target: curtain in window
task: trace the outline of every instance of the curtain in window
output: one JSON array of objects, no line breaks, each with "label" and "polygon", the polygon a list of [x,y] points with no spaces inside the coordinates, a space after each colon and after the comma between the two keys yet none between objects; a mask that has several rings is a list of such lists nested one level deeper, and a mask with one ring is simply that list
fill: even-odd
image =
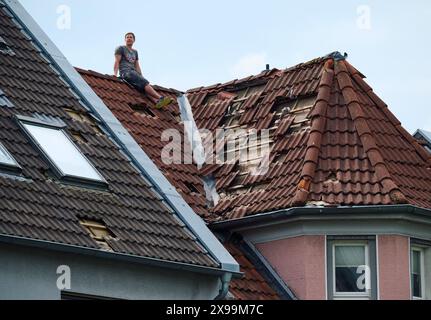
[{"label": "curtain in window", "polygon": [[358,273],[358,267],[366,265],[365,250],[365,246],[335,246],[335,255],[336,289],[337,292],[349,292],[353,293],[360,292],[364,292],[367,290],[358,286],[358,280],[364,273]]}]

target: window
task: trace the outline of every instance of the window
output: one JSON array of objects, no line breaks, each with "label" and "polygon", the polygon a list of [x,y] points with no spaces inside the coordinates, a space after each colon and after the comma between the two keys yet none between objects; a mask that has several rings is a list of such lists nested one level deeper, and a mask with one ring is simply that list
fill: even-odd
[{"label": "window", "polygon": [[67,134],[63,130],[63,128],[51,124],[47,124],[39,120],[31,118],[18,117],[21,121],[20,123],[35,144],[40,150],[52,166],[57,175],[65,182],[78,183],[87,183],[97,185],[106,185],[106,182],[84,155],[80,151]]},{"label": "window", "polygon": [[2,144],[0,142],[0,169],[1,169],[8,172],[11,171],[16,172],[20,172],[21,168],[14,158],[12,156]]},{"label": "window", "polygon": [[151,118],[156,118],[156,116],[153,112],[150,107],[144,104],[130,104],[131,108],[140,114]]},{"label": "window", "polygon": [[364,266],[368,267],[368,247],[364,244],[337,244],[333,246],[334,254],[334,285],[336,294],[341,294],[366,293],[366,286],[360,285],[361,279],[364,272]]},{"label": "window", "polygon": [[413,247],[411,251],[411,284],[413,299],[425,299],[425,277],[424,270],[425,272],[424,261],[424,249],[417,247]]},{"label": "window", "polygon": [[373,237],[366,238],[360,237],[347,237],[343,238],[337,237],[328,237],[328,261],[328,297],[331,299],[377,299],[377,274],[375,240]]}]

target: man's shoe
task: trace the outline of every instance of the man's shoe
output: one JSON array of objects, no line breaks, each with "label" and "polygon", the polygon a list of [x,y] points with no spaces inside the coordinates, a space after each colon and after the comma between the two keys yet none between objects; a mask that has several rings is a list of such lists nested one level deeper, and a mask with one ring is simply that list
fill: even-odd
[{"label": "man's shoe", "polygon": [[161,109],[166,107],[173,103],[175,101],[171,98],[167,97],[161,97],[156,105],[156,109]]}]

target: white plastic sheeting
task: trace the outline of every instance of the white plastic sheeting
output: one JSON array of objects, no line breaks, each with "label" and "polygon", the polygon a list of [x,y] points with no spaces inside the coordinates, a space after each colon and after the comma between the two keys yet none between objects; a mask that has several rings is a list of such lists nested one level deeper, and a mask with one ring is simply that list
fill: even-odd
[{"label": "white plastic sheeting", "polygon": [[205,162],[205,150],[203,146],[202,139],[198,128],[194,119],[192,108],[186,94],[181,95],[177,98],[180,109],[181,115],[188,141],[191,147],[193,155],[193,158],[198,167],[201,168]]}]

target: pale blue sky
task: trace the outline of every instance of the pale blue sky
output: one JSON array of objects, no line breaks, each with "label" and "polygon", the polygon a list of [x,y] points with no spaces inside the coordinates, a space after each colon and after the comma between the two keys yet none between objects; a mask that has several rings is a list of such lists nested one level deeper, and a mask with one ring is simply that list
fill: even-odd
[{"label": "pale blue sky", "polygon": [[[223,82],[260,72],[267,63],[276,68],[285,68],[334,51],[349,52],[349,62],[367,76],[368,82],[403,123],[406,129],[412,132],[418,128],[431,130],[431,65],[430,61],[431,1],[333,0],[326,1],[304,0],[298,1],[276,0],[219,0],[215,1],[193,0],[131,0],[127,1],[97,0],[20,0],[24,6],[47,33],[74,66],[111,74],[115,47],[123,43],[124,33],[133,30],[137,36],[136,49],[140,51],[141,64],[146,77],[154,83],[183,90],[198,86]],[[58,7],[65,4],[71,8],[71,28],[64,30],[58,28]],[[369,11],[371,29],[367,28],[367,7]]]}]

